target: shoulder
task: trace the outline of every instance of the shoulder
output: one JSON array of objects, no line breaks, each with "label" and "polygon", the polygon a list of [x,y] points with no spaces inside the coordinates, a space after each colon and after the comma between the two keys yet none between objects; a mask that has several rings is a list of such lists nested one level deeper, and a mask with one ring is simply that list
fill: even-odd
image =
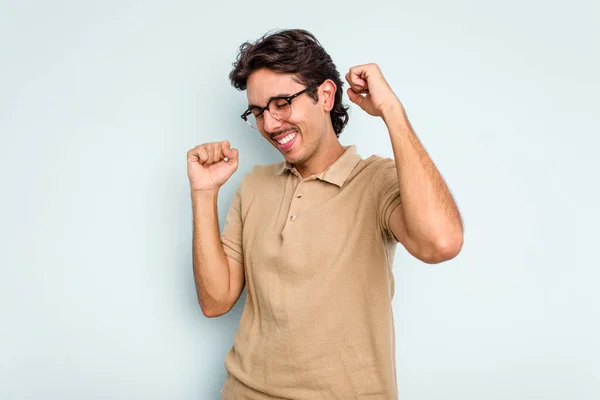
[{"label": "shoulder", "polygon": [[371,181],[378,176],[385,173],[388,170],[396,168],[394,159],[380,156],[378,155],[372,155],[367,158],[362,160],[357,166],[354,172],[355,177],[365,178],[369,181]]},{"label": "shoulder", "polygon": [[253,176],[271,178],[277,176],[277,174],[283,167],[286,162],[282,161],[281,162],[265,165],[257,165],[253,166],[251,172],[248,174],[252,174]]},{"label": "shoulder", "polygon": [[249,195],[265,188],[265,186],[271,184],[277,180],[278,174],[285,162],[276,163],[267,165],[254,165],[249,172],[245,173],[240,184],[240,191],[247,195]]},{"label": "shoulder", "polygon": [[244,176],[244,181],[257,182],[271,182],[277,178],[278,173],[284,165],[284,161],[276,163],[267,165],[257,165],[253,166],[251,170]]}]

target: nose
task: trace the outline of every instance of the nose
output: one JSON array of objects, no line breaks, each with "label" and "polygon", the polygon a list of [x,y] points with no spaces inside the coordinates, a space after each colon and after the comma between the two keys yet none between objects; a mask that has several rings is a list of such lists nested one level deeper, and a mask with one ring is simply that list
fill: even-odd
[{"label": "nose", "polygon": [[264,123],[263,127],[266,133],[271,133],[281,128],[282,124],[282,121],[276,119],[272,116],[268,110],[266,110],[263,115],[264,117]]}]

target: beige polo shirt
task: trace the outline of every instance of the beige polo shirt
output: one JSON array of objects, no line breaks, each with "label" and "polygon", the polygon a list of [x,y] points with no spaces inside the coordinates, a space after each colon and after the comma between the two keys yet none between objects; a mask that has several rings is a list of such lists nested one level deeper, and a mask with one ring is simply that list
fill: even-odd
[{"label": "beige polo shirt", "polygon": [[396,399],[395,338],[392,310],[394,287],[392,265],[397,242],[389,229],[388,220],[393,209],[401,203],[394,160],[374,156],[364,160],[356,153],[356,146],[349,146],[341,157],[323,172],[303,179],[294,167],[286,162],[265,166],[258,166],[245,176],[237,191],[226,219],[222,240],[226,255],[244,264],[246,280],[246,302],[232,347],[225,359],[227,374],[222,393],[222,399]]}]

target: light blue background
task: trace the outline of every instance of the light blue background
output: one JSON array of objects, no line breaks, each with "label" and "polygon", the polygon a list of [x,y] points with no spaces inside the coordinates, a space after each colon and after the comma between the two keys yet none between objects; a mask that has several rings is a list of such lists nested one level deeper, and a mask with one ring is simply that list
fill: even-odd
[{"label": "light blue background", "polygon": [[[225,374],[222,362],[233,341],[245,296],[227,316],[206,320],[197,305],[191,266],[191,209],[185,156],[188,149],[205,142],[227,139],[240,150],[240,169],[221,190],[219,215],[222,223],[236,187],[252,165],[280,161],[278,153],[239,119],[247,98],[229,85],[228,74],[240,44],[274,28],[302,27],[315,33],[344,75],[350,66],[376,61],[408,111],[410,121],[455,194],[466,224],[465,246],[458,259],[436,266],[423,265],[400,248],[395,262],[398,384],[402,400],[600,399],[599,183],[599,7],[597,2],[517,1],[286,2],[114,1],[21,1],[0,1],[0,399],[217,399]],[[341,138],[343,145],[355,143],[361,156],[393,154],[383,123],[352,107],[350,123]]]}]

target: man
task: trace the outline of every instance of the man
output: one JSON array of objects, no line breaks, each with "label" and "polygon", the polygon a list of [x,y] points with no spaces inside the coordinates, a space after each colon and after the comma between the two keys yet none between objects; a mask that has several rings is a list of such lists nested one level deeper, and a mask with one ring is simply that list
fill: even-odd
[{"label": "man", "polygon": [[349,99],[370,115],[384,119],[396,160],[374,156],[362,160],[354,146],[343,147],[337,139],[348,121],[347,107],[342,104],[342,81],[330,57],[312,34],[303,30],[286,30],[262,37],[255,43],[244,43],[229,78],[238,90],[246,90],[249,105],[242,117],[285,157],[282,163],[254,167],[239,186],[226,219],[223,235],[219,234],[216,204],[219,189],[238,168],[238,153],[227,141],[203,144],[187,152],[194,220],[193,253],[195,283],[202,312],[209,317],[221,316],[233,307],[245,286],[247,290],[246,302],[232,348],[225,359],[227,375],[222,392],[223,399],[397,399],[392,299],[394,292],[392,265],[397,241],[413,255],[426,263],[438,263],[455,257],[463,246],[462,220],[447,186],[411,128],[402,105],[375,64],[352,67],[346,75]]}]

